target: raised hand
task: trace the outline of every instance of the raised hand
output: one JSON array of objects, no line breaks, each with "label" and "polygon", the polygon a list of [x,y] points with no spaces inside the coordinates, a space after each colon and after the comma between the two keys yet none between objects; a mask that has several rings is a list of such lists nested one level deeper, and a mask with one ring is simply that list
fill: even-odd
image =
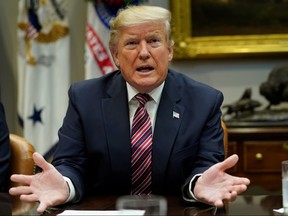
[{"label": "raised hand", "polygon": [[228,174],[224,171],[232,167],[236,164],[238,160],[238,155],[234,154],[222,162],[216,164],[211,167],[202,174],[198,179],[195,185],[194,190],[194,195],[198,200],[208,204],[216,206],[218,208],[223,207],[224,203],[223,202],[224,200],[229,201],[233,201],[236,199],[237,195],[245,191],[250,183],[250,180],[247,178],[237,177]]},{"label": "raised hand", "polygon": [[47,162],[38,152],[33,154],[33,159],[36,165],[42,168],[42,172],[34,175],[27,175],[15,174],[11,176],[11,181],[19,183],[24,186],[14,187],[9,190],[10,195],[20,195],[20,198],[22,201],[31,202],[39,201],[39,205],[36,212],[43,213],[46,208],[64,203],[67,199],[69,195],[69,189],[67,184],[62,175],[56,170],[54,166]]}]

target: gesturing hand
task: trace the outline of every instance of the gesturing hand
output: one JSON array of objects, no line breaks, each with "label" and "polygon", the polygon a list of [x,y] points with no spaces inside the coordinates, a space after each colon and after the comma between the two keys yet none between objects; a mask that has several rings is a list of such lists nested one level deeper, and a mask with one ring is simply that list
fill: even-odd
[{"label": "gesturing hand", "polygon": [[27,175],[15,174],[11,176],[11,181],[19,183],[24,186],[13,187],[8,191],[12,195],[20,195],[20,199],[23,201],[30,202],[40,201],[39,205],[36,212],[43,213],[46,208],[64,203],[67,199],[69,195],[69,189],[66,182],[61,174],[56,170],[54,166],[47,162],[38,152],[33,154],[33,159],[36,164],[41,168],[42,168],[42,172],[34,175]]},{"label": "gesturing hand", "polygon": [[225,173],[225,169],[226,170],[232,167],[236,164],[238,160],[238,155],[234,154],[222,162],[216,164],[211,167],[202,174],[198,179],[195,185],[194,190],[194,195],[198,200],[208,204],[216,206],[218,208],[223,207],[223,200],[232,201],[236,199],[237,195],[245,191],[250,183],[250,179],[240,177],[236,177]]}]

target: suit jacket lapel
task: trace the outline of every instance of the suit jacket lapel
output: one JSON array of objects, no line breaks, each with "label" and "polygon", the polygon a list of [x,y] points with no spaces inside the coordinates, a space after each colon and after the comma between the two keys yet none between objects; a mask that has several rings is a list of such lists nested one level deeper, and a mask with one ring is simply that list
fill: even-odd
[{"label": "suit jacket lapel", "polygon": [[120,184],[125,185],[126,183],[127,188],[130,188],[131,175],[130,172],[130,158],[131,154],[130,137],[130,131],[129,112],[127,95],[127,91],[125,82],[121,76],[116,76],[107,92],[110,97],[103,99],[102,103],[102,107],[104,115],[104,124],[106,128],[106,135],[110,156],[111,166],[112,172],[116,174],[115,179]]},{"label": "suit jacket lapel", "polygon": [[181,98],[178,92],[181,91],[177,85],[177,81],[168,74],[162,94],[161,100],[158,108],[153,140],[152,161],[153,159],[152,175],[153,187],[159,187],[154,189],[158,190],[163,184],[168,163],[170,154],[174,145],[176,136],[178,132],[182,119],[185,108],[177,103],[181,100]]},{"label": "suit jacket lapel", "polygon": [[[112,172],[116,174],[115,179],[120,183],[130,189],[131,175],[131,150],[130,131],[129,110],[126,85],[124,79],[120,76],[115,75],[112,86],[107,91],[109,97],[102,100],[102,107],[104,115],[104,123],[106,132],[106,136],[110,155],[111,166]],[[168,74],[167,79],[166,79],[157,113],[156,121],[153,138],[153,144],[152,157],[153,163],[152,171],[153,187],[161,187],[165,179],[165,175],[169,159],[179,128],[185,108],[178,104],[181,99],[179,93],[179,86],[177,85],[177,81]],[[173,111],[177,115],[173,117]],[[179,119],[177,116],[179,113]]]}]

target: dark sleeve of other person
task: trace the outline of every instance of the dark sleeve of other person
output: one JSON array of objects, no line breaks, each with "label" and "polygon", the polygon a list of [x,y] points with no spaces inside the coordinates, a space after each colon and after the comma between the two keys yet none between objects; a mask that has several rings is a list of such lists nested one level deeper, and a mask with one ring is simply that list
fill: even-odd
[{"label": "dark sleeve of other person", "polygon": [[8,127],[6,121],[4,108],[1,102],[0,104],[0,192],[6,192],[8,191],[9,181],[9,175],[10,175],[9,171],[10,151],[9,136],[9,132]]}]

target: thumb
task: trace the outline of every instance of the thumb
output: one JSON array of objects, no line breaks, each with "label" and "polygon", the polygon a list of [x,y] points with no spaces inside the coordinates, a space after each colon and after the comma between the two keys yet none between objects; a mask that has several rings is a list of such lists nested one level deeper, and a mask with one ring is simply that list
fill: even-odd
[{"label": "thumb", "polygon": [[238,155],[234,154],[230,156],[222,162],[219,163],[219,167],[220,165],[219,169],[223,171],[227,170],[227,169],[231,168],[236,165],[236,162],[237,164],[239,158]]},{"label": "thumb", "polygon": [[36,152],[34,153],[33,154],[33,159],[36,165],[40,167],[43,171],[51,169],[51,164],[47,162],[41,154],[37,152]]}]

